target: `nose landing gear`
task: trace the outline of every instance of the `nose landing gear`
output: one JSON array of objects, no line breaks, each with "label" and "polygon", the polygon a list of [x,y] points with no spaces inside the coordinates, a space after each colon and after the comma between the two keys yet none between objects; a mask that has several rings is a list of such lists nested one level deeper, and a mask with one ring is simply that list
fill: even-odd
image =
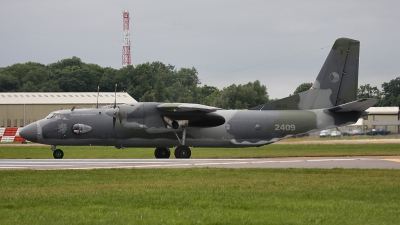
[{"label": "nose landing gear", "polygon": [[56,147],[57,146],[53,145],[51,147],[52,152],[53,150],[53,155],[54,159],[62,159],[64,155],[64,152],[60,149],[56,149]]}]

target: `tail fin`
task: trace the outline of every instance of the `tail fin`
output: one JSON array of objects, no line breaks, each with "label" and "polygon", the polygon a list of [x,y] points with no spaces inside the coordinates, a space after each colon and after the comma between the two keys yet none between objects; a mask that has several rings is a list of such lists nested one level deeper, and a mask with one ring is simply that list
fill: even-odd
[{"label": "tail fin", "polygon": [[282,110],[305,109],[311,109],[330,108],[357,100],[358,77],[360,41],[344,38],[338,38],[335,42],[313,85],[310,90],[285,98],[269,103],[251,108],[249,110]]}]

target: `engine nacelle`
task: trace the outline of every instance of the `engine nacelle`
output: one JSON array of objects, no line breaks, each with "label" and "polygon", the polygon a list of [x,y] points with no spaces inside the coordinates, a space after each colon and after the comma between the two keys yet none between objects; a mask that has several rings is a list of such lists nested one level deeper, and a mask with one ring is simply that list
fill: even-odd
[{"label": "engine nacelle", "polygon": [[174,120],[169,117],[165,116],[164,115],[164,120],[169,127],[175,129],[184,128],[188,127],[188,120]]}]

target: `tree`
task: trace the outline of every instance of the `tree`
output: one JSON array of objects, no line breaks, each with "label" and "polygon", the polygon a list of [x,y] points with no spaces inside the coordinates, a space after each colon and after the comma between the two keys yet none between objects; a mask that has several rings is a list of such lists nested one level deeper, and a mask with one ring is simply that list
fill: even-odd
[{"label": "tree", "polygon": [[157,76],[157,80],[154,86],[154,95],[155,101],[159,102],[163,102],[166,101],[166,89],[164,83],[164,78],[163,73],[162,73]]},{"label": "tree", "polygon": [[74,56],[71,58],[63,59],[55,63],[50,64],[49,67],[52,70],[62,70],[68,67],[77,66],[75,67],[80,67],[84,64],[81,60],[81,59],[75,56]]},{"label": "tree", "polygon": [[367,85],[361,85],[358,89],[357,97],[358,99],[367,98],[373,98],[380,99],[381,97],[381,93],[377,87],[376,86],[374,87],[370,86],[370,84],[365,84]]},{"label": "tree", "polygon": [[400,77],[396,77],[398,78],[393,79],[388,83],[385,82],[382,84],[383,94],[385,96],[395,95],[396,96],[400,95]]},{"label": "tree", "polygon": [[198,103],[206,105],[212,105],[215,97],[219,92],[218,88],[213,86],[203,85],[205,86],[198,88],[200,89],[199,91],[200,95],[199,97],[199,101]]},{"label": "tree", "polygon": [[218,93],[218,96],[215,97],[212,105],[223,108],[228,109],[244,109],[253,107],[259,105],[263,104],[269,101],[267,90],[264,84],[262,86],[258,80],[257,81],[248,83],[244,85],[240,85],[236,86],[235,84],[228,86]]},{"label": "tree", "polygon": [[312,87],[313,83],[303,83],[299,85],[296,89],[293,94],[294,94],[294,95],[308,90]]},{"label": "tree", "polygon": [[247,108],[266,103],[270,100],[267,91],[266,86],[261,84],[258,80],[242,85],[232,85],[226,88],[221,91],[216,87],[204,85],[203,87],[199,86],[201,83],[198,76],[198,72],[194,67],[190,68],[180,68],[178,71],[173,65],[156,62],[139,64],[135,66],[129,65],[120,69],[115,69],[108,67],[104,68],[98,65],[85,63],[78,57],[74,56],[48,65],[32,62],[14,64],[6,67],[0,68],[0,92],[18,91],[33,92],[54,92],[58,91],[71,92],[92,92],[97,90],[97,86],[100,86],[100,91],[114,92],[114,84],[118,84],[118,91],[126,91],[132,96],[140,101],[177,102],[197,103],[217,106],[229,109],[238,108]]},{"label": "tree", "polygon": [[14,91],[14,92],[18,90],[20,84],[17,78],[10,75],[2,74],[0,74],[0,92],[7,92]]}]

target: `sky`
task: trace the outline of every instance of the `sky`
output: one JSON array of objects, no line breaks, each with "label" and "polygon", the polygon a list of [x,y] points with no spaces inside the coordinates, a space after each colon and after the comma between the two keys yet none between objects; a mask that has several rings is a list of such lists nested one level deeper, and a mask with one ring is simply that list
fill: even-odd
[{"label": "sky", "polygon": [[282,98],[292,94],[301,83],[314,81],[334,42],[338,38],[345,37],[359,40],[361,44],[360,56],[359,85],[369,84],[381,88],[381,84],[398,77],[400,42],[400,1],[346,0],[309,1],[285,0],[278,1],[262,0],[204,0],[200,1],[178,0],[107,0],[71,0],[67,1],[55,0],[16,0],[0,2],[0,67],[6,67],[16,63],[37,62],[47,65],[74,56],[79,57],[84,62],[117,69],[122,68],[122,51],[123,11],[128,10],[130,14],[131,51],[132,65],[157,61],[173,65],[177,68],[196,68],[202,85],[216,86],[220,89],[233,84],[239,85],[258,80],[266,87],[270,98]]}]

